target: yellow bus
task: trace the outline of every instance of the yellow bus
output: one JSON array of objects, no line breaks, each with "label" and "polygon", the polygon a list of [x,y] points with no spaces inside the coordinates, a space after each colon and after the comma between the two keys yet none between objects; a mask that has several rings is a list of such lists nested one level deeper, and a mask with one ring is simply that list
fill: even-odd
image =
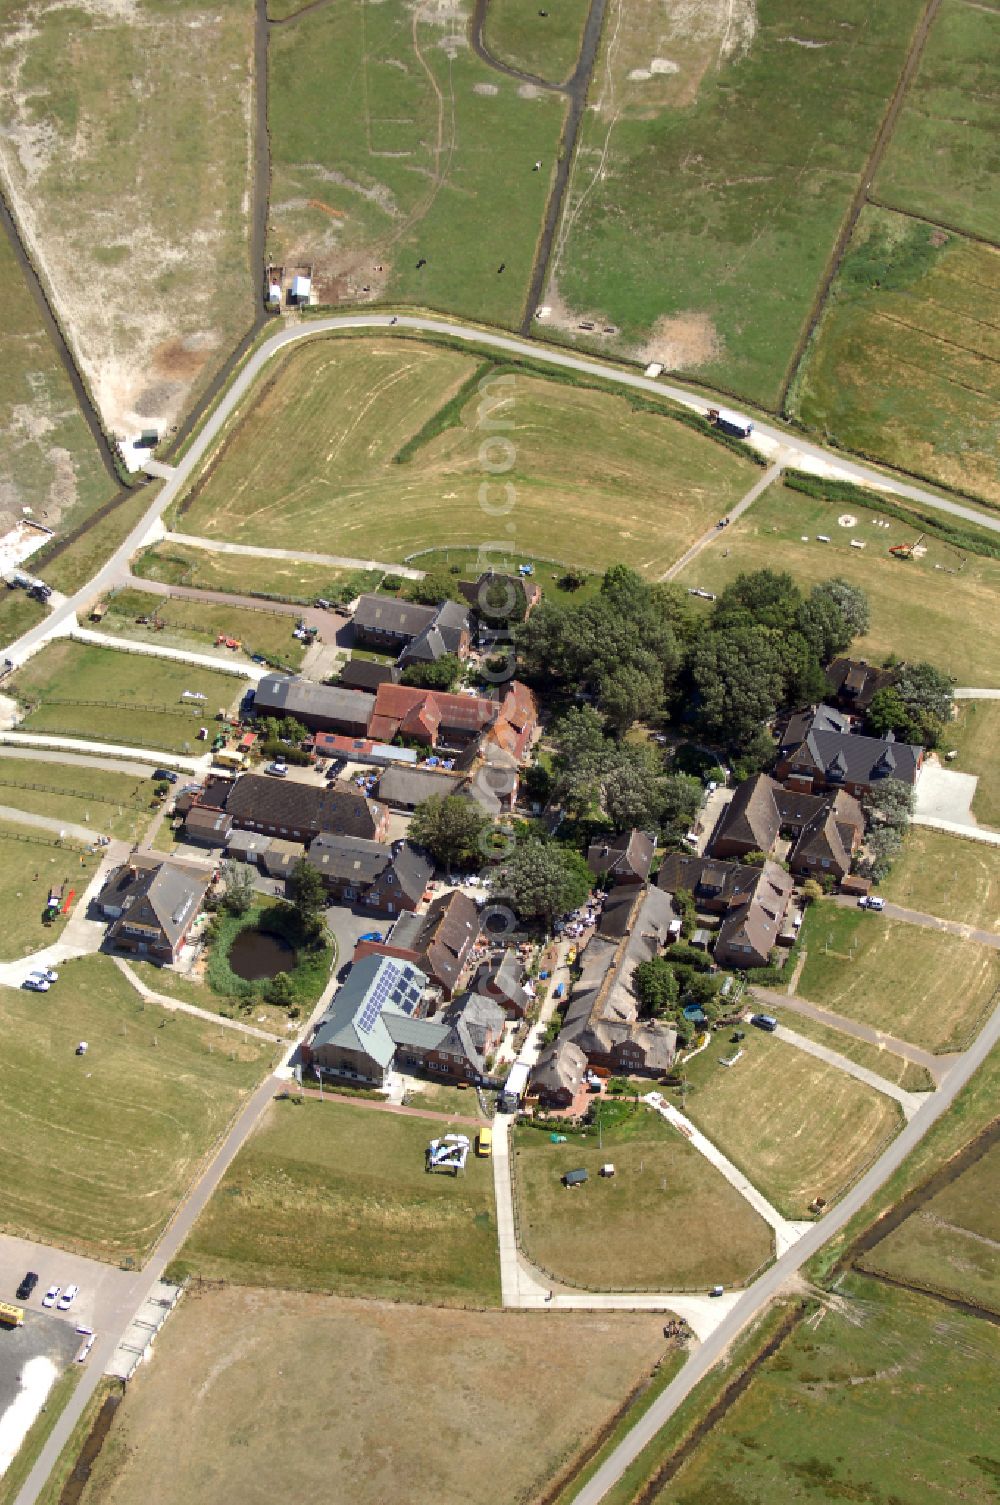
[{"label": "yellow bus", "polygon": [[234,750],[221,750],[213,755],[213,764],[219,767],[236,770],[243,769],[246,761],[244,755]]},{"label": "yellow bus", "polygon": [[0,1324],[9,1327],[21,1327],[24,1322],[24,1310],[14,1305],[0,1302]]},{"label": "yellow bus", "polygon": [[492,1153],[492,1129],[489,1127],[481,1127],[477,1134],[475,1147],[476,1151],[476,1155],[482,1158],[490,1158]]}]

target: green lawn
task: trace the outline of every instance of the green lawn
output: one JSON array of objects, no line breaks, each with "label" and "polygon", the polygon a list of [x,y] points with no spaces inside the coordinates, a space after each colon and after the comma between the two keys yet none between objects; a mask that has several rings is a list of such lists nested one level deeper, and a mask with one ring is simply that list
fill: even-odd
[{"label": "green lawn", "polygon": [[[514,1133],[515,1185],[519,1216],[519,1241],[527,1256],[560,1281],[593,1289],[700,1289],[719,1281],[729,1285],[742,1281],[769,1259],[773,1249],[770,1229],[712,1166],[658,1115],[643,1106],[599,1136],[595,1130],[585,1138],[572,1134],[566,1144],[552,1144],[547,1132],[525,1128]],[[560,1177],[575,1168],[587,1168],[590,1178],[584,1186],[567,1189]],[[599,1168],[608,1161],[616,1166],[614,1178],[601,1178]]]},{"label": "green lawn", "polygon": [[977,1162],[909,1216],[884,1239],[862,1255],[860,1262],[863,1268],[982,1305],[1000,1314],[1000,1262],[996,1256],[1000,1247],[1000,1148],[994,1146]]},{"label": "green lawn", "polygon": [[957,770],[978,775],[979,779],[972,807],[975,818],[987,826],[1000,827],[1000,701],[959,701],[957,718],[950,723],[945,736],[945,747],[958,749],[958,757],[951,766]]},{"label": "green lawn", "polygon": [[984,1321],[949,1310],[930,1298],[892,1289],[852,1274],[838,1281],[836,1303],[800,1325],[711,1430],[673,1479],[653,1497],[656,1505],[751,1505],[764,1500],[780,1505],[845,1500],[914,1505],[931,1500],[986,1505],[996,1499],[996,1371],[1000,1358],[1000,1330]]},{"label": "green lawn", "polygon": [[[272,1063],[268,1046],[193,1019],[144,1005],[108,958],[90,957],[62,964],[60,980],[47,995],[0,989],[0,1023],[4,1085],[0,1100],[0,1137],[4,1146],[4,1195],[0,1223],[7,1232],[52,1243],[111,1261],[144,1258],[239,1104]],[[90,1046],[85,1059],[75,1056],[75,1045],[83,1038]]]},{"label": "green lawn", "polygon": [[132,572],[141,578],[190,587],[274,597],[307,605],[319,597],[334,600],[349,600],[363,592],[377,590],[382,577],[381,572],[340,570],[311,563],[215,553],[171,540],[143,551],[132,564]]},{"label": "green lawn", "polygon": [[988,4],[968,4],[961,0],[943,0],[874,184],[874,195],[889,206],[920,214],[994,241],[1000,240],[1000,162],[996,126],[1000,98],[994,62],[1000,48],[1000,11]]},{"label": "green lawn", "polygon": [[588,12],[585,0],[554,0],[543,14],[536,0],[489,0],[484,29],[484,40],[487,47],[497,59],[524,72],[555,82],[561,82],[571,75],[576,65]]},{"label": "green lawn", "polygon": [[[99,865],[99,855],[88,855],[75,841],[59,845],[57,835],[24,825],[0,821],[0,910],[4,917],[0,938],[0,960],[17,960],[57,941],[67,921],[60,917],[50,924],[43,923],[49,889],[63,886],[65,896],[75,889],[78,901]],[[15,800],[0,799],[0,803],[17,804]]]},{"label": "green lawn", "polygon": [[820,903],[809,908],[802,934],[808,955],[796,990],[802,997],[929,1050],[945,1052],[966,1047],[976,1031],[1000,983],[1000,952],[975,942],[857,910]]},{"label": "green lawn", "polygon": [[[180,521],[184,531],[256,544],[395,560],[424,548],[463,545],[557,560],[600,571],[619,558],[656,576],[759,478],[758,467],[677,420],[659,413],[633,410],[623,397],[520,373],[507,373],[491,391],[509,399],[486,416],[499,430],[482,427],[481,398],[462,391],[485,368],[472,357],[422,343],[361,340],[317,340],[291,354],[275,371],[211,472],[197,485]],[[276,448],[272,437],[296,414],[297,443]],[[491,474],[483,465],[513,467]]]},{"label": "green lawn", "polygon": [[0,803],[32,813],[93,827],[93,832],[136,841],[147,826],[158,803],[153,797],[151,781],[146,777],[72,764],[3,756],[0,760]]},{"label": "green lawn", "polygon": [[[300,667],[306,651],[302,643],[292,635],[297,621],[291,614],[245,608],[234,605],[163,596],[131,588],[122,588],[109,597],[109,610],[99,629],[117,637],[131,637],[141,642],[153,641],[160,646],[188,646],[198,652],[215,651],[217,636],[222,633],[241,642],[244,655],[260,655],[272,663],[294,671]],[[154,631],[138,622],[136,618],[152,616],[165,623],[167,627]],[[222,648],[223,654],[233,651]]]},{"label": "green lawn", "polygon": [[1000,290],[1000,251],[888,211],[869,208],[863,212],[788,404],[795,417],[824,439],[1000,505],[1000,476],[997,469],[1000,327],[996,296]]},{"label": "green lawn", "polygon": [[901,1125],[897,1104],[833,1067],[781,1041],[751,1029],[742,1045],[743,1056],[731,1069],[720,1066],[720,1057],[733,1055],[736,1046],[718,1039],[687,1066],[688,1091],[677,1089],[670,1094],[696,1124],[786,1217],[803,1218],[815,1197],[833,1201]]},{"label": "green lawn", "polygon": [[223,0],[211,7],[198,0],[142,0],[130,6],[42,7],[30,25],[7,24],[0,46],[0,128],[10,141],[31,141],[31,149],[5,151],[5,193],[27,224],[59,313],[111,433],[150,422],[163,433],[203,388],[251,323],[256,289],[248,261],[250,186],[253,7],[249,0]]},{"label": "green lawn", "polygon": [[579,604],[600,592],[603,575],[596,571],[584,574],[583,583],[572,588],[561,584],[565,574],[563,566],[553,567],[550,561],[532,558],[524,552],[515,550],[490,551],[487,561],[477,549],[445,548],[418,552],[410,557],[409,561],[414,567],[429,571],[444,567],[454,572],[457,565],[456,581],[474,579],[480,575],[487,563],[497,570],[516,571],[521,564],[534,562],[534,579],[540,586],[546,600],[570,604]]},{"label": "green lawn", "polygon": [[[52,343],[4,231],[0,238],[0,481],[5,531],[25,506],[31,508],[35,520],[61,532],[75,525],[116,490],[79,408],[65,370]],[[0,630],[5,642],[33,624],[29,621],[8,623],[8,606]],[[11,594],[27,615],[26,599],[21,591]]]},{"label": "green lawn", "polygon": [[217,994],[200,973],[196,975],[180,973],[152,962],[129,958],[129,965],[133,971],[150,990],[221,1016],[237,1018],[256,1027],[273,1033],[276,1037],[287,1038],[301,1029],[301,1019],[291,1020],[284,1009],[255,999],[245,1007],[241,1007],[235,999]]},{"label": "green lawn", "polygon": [[[842,0],[835,10],[787,0],[769,0],[765,6],[669,7],[610,5],[545,298],[555,311],[546,327],[676,369],[765,405],[774,405],[922,10],[919,0]],[[619,328],[611,340],[577,332],[581,319]]]},{"label": "green lawn", "polygon": [[466,31],[470,4],[416,11],[399,0],[369,6],[360,0],[335,0],[270,35],[268,104],[272,166],[268,249],[278,263],[313,265],[314,295],[321,303],[366,302],[378,297],[446,310],[490,323],[515,324],[521,317],[564,118],[563,97],[523,87],[480,61],[468,46]]},{"label": "green lawn", "polygon": [[983,843],[914,825],[907,834],[901,855],[895,861],[890,875],[880,886],[880,891],[888,900],[906,907],[985,930],[1000,931],[1000,849]]},{"label": "green lawn", "polygon": [[5,588],[0,596],[0,647],[5,647],[43,620],[48,613],[42,604],[28,597],[25,591],[18,589],[10,590]]},{"label": "green lawn", "polygon": [[[719,591],[739,573],[765,567],[786,569],[805,587],[837,574],[865,588],[871,602],[871,628],[866,637],[855,640],[851,651],[879,663],[893,650],[913,660],[927,659],[962,682],[1000,688],[1000,560],[964,553],[931,537],[925,539],[926,556],[901,563],[888,554],[888,546],[917,539],[921,525],[889,519],[890,527],[878,527],[879,512],[851,503],[828,501],[779,485],[771,487],[726,533],[725,548],[709,547],[682,573],[681,583]],[[840,516],[856,517],[857,523],[845,528],[837,520]],[[852,540],[863,541],[864,550],[852,549]],[[820,533],[830,538],[829,544],[818,541]]]},{"label": "green lawn", "polygon": [[55,557],[51,564],[46,561],[49,550],[43,550],[32,563],[32,568],[57,590],[69,596],[80,589],[91,579],[98,569],[125,540],[155,499],[160,483],[155,481],[152,487],[139,487],[134,494],[129,494],[105,516],[94,522],[83,535]]},{"label": "green lawn", "polygon": [[251,1285],[322,1291],[448,1305],[492,1306],[500,1299],[491,1162],[470,1156],[465,1173],[457,1178],[425,1173],[424,1150],[441,1126],[372,1109],[309,1100],[277,1102],[235,1162],[181,1252],[180,1265],[201,1275]]},{"label": "green lawn", "polygon": [[[231,708],[247,684],[241,677],[168,660],[64,640],[43,647],[4,687],[30,710],[20,725],[26,731],[58,734],[180,752],[195,749],[198,727],[211,722],[219,708]],[[179,698],[184,690],[205,694],[205,702],[187,703]]]}]

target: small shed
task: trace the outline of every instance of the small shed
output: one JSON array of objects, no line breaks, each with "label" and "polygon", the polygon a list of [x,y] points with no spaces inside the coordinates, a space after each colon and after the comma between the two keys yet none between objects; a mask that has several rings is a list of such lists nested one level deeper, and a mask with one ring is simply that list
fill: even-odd
[{"label": "small shed", "polygon": [[305,275],[299,274],[292,279],[289,301],[295,304],[309,304],[311,297],[311,278]]},{"label": "small shed", "polygon": [[585,1183],[588,1179],[588,1170],[580,1168],[568,1171],[561,1178],[564,1186],[568,1188],[572,1187]]},{"label": "small shed", "polygon": [[272,281],[268,287],[267,301],[270,306],[280,305],[281,299],[281,288],[279,283]]}]

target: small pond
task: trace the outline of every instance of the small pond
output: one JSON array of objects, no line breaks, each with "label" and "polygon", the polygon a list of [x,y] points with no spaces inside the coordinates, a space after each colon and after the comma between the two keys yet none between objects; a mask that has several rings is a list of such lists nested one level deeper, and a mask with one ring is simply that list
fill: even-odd
[{"label": "small pond", "polygon": [[277,935],[251,928],[240,932],[229,951],[229,965],[236,975],[246,980],[253,981],[272,978],[279,973],[291,971],[295,964],[295,950],[286,940]]}]

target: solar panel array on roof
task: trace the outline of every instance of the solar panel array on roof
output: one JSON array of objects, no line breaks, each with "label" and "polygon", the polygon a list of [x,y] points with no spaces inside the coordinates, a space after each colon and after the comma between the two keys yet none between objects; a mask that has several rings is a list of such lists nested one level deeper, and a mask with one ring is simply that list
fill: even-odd
[{"label": "solar panel array on roof", "polygon": [[359,1029],[369,1034],[378,1021],[392,989],[399,981],[399,975],[394,967],[383,966],[367,999],[358,1023]]}]

